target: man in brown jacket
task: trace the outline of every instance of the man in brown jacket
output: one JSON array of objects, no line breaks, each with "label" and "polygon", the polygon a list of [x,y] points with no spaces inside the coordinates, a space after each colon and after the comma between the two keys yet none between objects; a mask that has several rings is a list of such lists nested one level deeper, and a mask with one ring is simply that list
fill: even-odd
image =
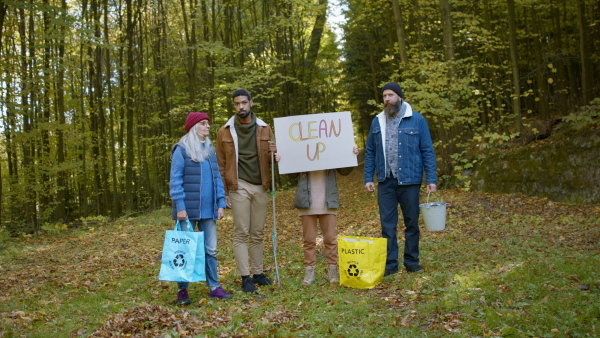
[{"label": "man in brown jacket", "polygon": [[[247,292],[256,292],[255,284],[262,285],[269,285],[273,282],[263,274],[263,252],[264,226],[266,219],[268,203],[268,192],[271,183],[270,166],[270,157],[276,150],[275,143],[270,141],[273,136],[272,129],[251,111],[253,104],[250,93],[244,89],[235,90],[232,96],[236,114],[230,118],[226,124],[220,128],[217,134],[217,158],[224,185],[227,206],[232,209],[234,224],[233,248],[238,272],[242,278],[242,291]],[[254,274],[250,279],[250,270]]]}]

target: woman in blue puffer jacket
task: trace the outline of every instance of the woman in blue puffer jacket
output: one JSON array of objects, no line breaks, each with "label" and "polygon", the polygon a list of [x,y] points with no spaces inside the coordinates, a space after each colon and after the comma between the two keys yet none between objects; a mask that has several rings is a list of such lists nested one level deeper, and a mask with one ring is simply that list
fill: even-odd
[{"label": "woman in blue puffer jacket", "polygon": [[[205,257],[206,266],[205,270],[207,286],[210,288],[209,297],[213,298],[228,299],[233,297],[219,286],[216,251],[217,241],[216,221],[222,218],[224,214],[225,202],[225,194],[214,148],[209,138],[210,128],[208,115],[200,112],[193,112],[188,114],[185,127],[186,133],[177,144],[173,145],[170,179],[170,195],[172,199],[172,219],[182,221],[182,230],[188,230],[185,221],[189,219],[193,226],[204,233]],[[190,284],[186,282],[178,282],[177,304],[188,305],[190,301],[187,289]]]}]

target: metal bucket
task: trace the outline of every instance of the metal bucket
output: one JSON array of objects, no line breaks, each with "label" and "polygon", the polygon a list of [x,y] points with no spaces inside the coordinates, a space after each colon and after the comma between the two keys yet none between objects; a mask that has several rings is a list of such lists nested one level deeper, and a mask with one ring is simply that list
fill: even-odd
[{"label": "metal bucket", "polygon": [[446,211],[446,202],[428,202],[430,192],[427,198],[427,203],[421,204],[419,205],[421,214],[423,215],[423,219],[425,224],[426,230],[431,231],[439,231],[445,229]]}]

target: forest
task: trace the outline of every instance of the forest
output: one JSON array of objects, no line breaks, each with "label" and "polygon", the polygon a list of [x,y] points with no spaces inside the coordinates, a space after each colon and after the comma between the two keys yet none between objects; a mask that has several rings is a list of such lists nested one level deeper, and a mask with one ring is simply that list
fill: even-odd
[{"label": "forest", "polygon": [[345,0],[340,3],[345,18],[338,36],[326,21],[331,4],[326,0],[0,0],[0,231],[26,233],[98,218],[114,219],[154,210],[170,203],[168,184],[171,146],[182,136],[185,118],[190,111],[204,111],[212,117],[212,136],[233,112],[231,92],[240,87],[252,91],[257,115],[272,125],[274,117],[351,110],[358,143],[361,147],[373,117],[381,108],[381,86],[390,80],[401,83],[407,101],[427,118],[438,157],[438,174],[443,182],[470,165],[473,152],[494,147],[535,131],[532,121],[549,121],[575,115],[583,107],[600,105],[600,1],[596,0]]}]

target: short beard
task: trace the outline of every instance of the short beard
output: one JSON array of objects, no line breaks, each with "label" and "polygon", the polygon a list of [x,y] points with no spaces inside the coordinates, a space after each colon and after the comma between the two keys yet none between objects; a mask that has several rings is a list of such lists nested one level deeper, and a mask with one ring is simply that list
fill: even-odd
[{"label": "short beard", "polygon": [[242,114],[238,113],[238,117],[242,118],[240,119],[244,119],[246,118],[250,115],[251,111],[244,111],[246,112]]},{"label": "short beard", "polygon": [[385,114],[388,118],[396,116],[400,110],[402,100],[400,100],[395,104],[390,104],[392,103],[385,104],[384,109]]}]

